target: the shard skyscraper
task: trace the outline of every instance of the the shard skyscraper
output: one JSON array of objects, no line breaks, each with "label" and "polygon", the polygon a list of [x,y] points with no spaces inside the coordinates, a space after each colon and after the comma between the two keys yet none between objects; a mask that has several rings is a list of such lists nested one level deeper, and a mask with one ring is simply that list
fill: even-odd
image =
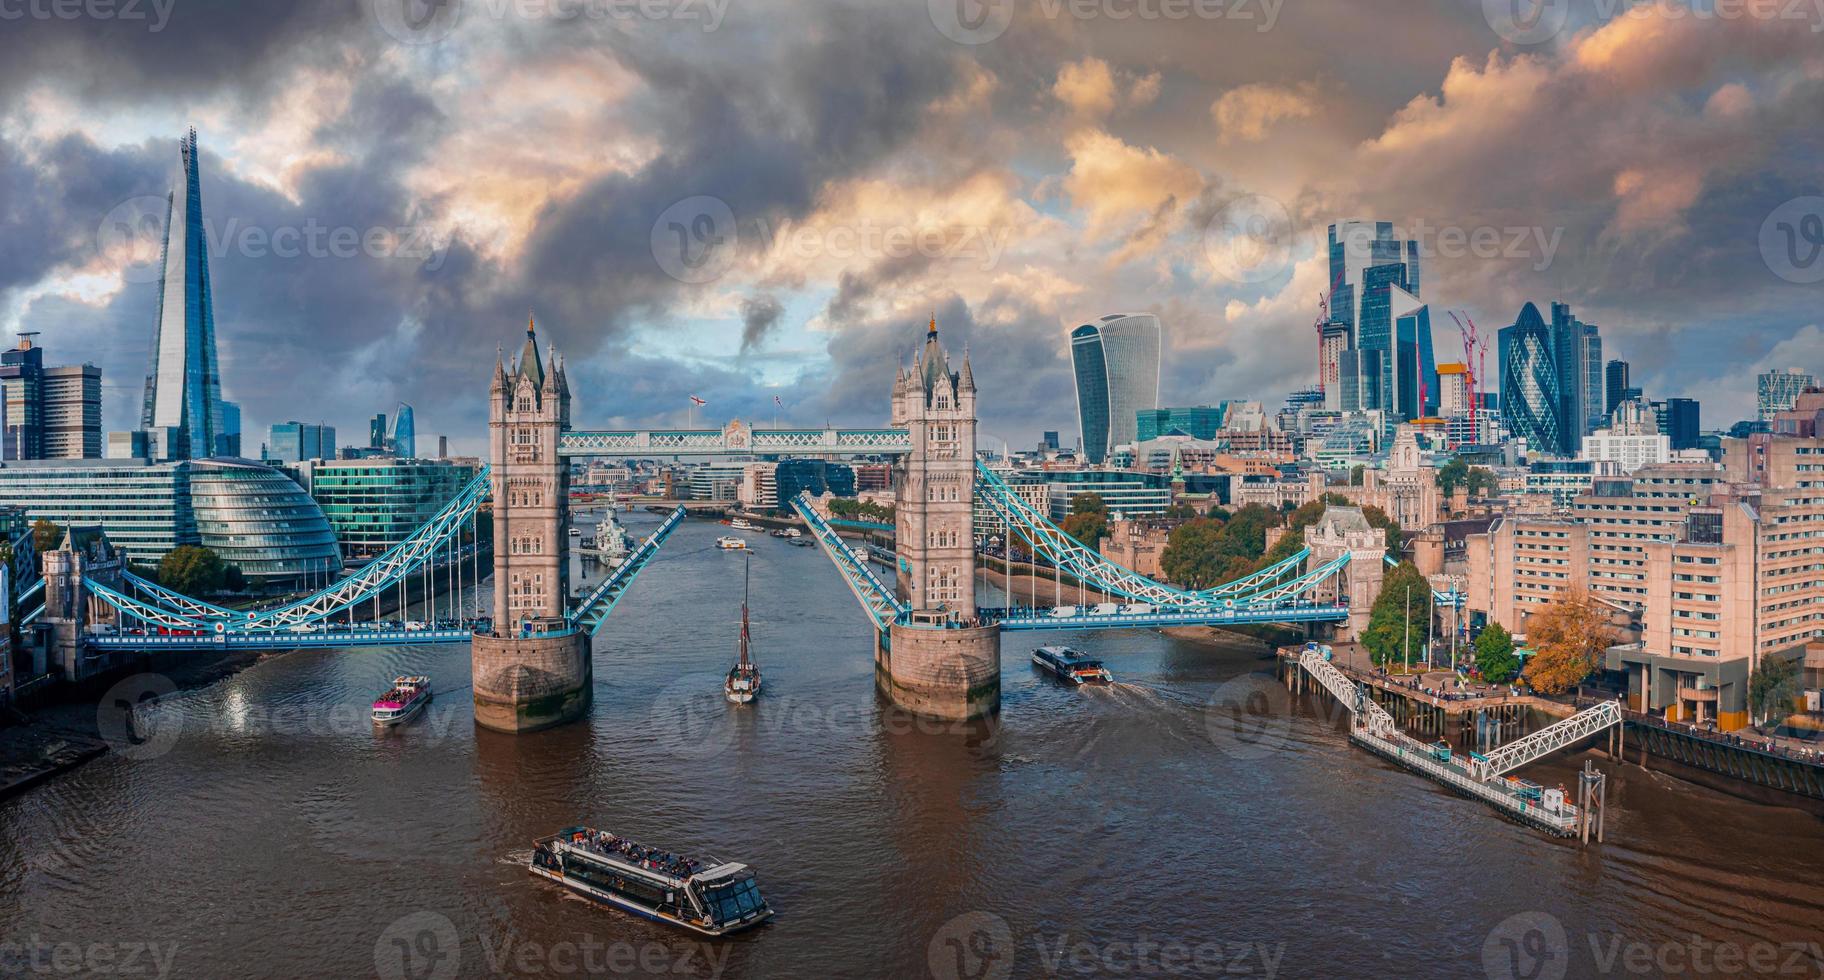
[{"label": "the shard skyscraper", "polygon": [[196,130],[191,129],[180,142],[182,176],[169,198],[156,331],[142,409],[141,425],[145,430],[165,429],[180,435],[174,442],[179,453],[191,459],[230,453],[224,421],[207,250],[207,237],[203,226]]}]

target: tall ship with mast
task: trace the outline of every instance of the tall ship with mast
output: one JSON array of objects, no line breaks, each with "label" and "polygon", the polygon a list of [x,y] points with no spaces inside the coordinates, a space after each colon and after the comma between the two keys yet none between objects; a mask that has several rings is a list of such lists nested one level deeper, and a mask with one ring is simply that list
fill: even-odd
[{"label": "tall ship with mast", "polygon": [[745,704],[752,702],[761,690],[761,676],[759,668],[751,659],[750,650],[749,608],[748,604],[751,561],[751,554],[744,556],[744,586],[740,628],[738,640],[738,659],[736,664],[729,672],[725,681],[725,696],[730,703]]}]

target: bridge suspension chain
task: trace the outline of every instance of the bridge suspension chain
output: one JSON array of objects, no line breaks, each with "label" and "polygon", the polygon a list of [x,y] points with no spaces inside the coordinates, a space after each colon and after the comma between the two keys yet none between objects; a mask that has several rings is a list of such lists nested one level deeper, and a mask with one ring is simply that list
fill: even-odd
[{"label": "bridge suspension chain", "polygon": [[[1206,608],[1266,591],[1270,584],[1293,573],[1309,555],[1308,548],[1263,570],[1207,590],[1189,591],[1171,587],[1114,563],[1082,545],[1033,508],[996,473],[978,460],[978,493],[986,504],[1039,555],[1100,591],[1160,606]],[[1326,564],[1327,574],[1334,574],[1337,563]]]}]

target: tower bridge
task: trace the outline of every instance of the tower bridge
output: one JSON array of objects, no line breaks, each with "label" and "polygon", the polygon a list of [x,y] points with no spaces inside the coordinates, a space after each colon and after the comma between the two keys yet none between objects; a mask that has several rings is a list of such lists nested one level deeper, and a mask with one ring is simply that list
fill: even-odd
[{"label": "tower bridge", "polygon": [[[887,456],[893,460],[896,501],[894,566],[885,578],[856,556],[804,494],[789,502],[835,565],[873,625],[876,687],[889,701],[915,712],[947,719],[973,719],[999,710],[1000,640],[1004,630],[1144,628],[1191,624],[1330,623],[1351,636],[1363,629],[1383,571],[1382,534],[1345,509],[1306,530],[1306,549],[1253,574],[1204,590],[1184,590],[1121,567],[1072,539],[975,457],[978,392],[968,354],[953,362],[932,319],[912,363],[897,370],[887,426],[760,429],[740,420],[712,429],[602,430],[572,428],[571,394],[562,357],[541,351],[532,321],[516,358],[498,358],[489,383],[489,465],[426,525],[387,552],[310,595],[268,607],[237,611],[181,594],[80,554],[45,562],[45,579],[13,581],[18,602],[45,597],[22,621],[43,615],[88,656],[164,649],[337,647],[468,641],[473,663],[475,720],[482,726],[509,732],[531,731],[579,718],[590,708],[593,637],[686,513],[680,506],[612,574],[580,599],[571,598],[569,465],[572,458],[758,455]],[[973,509],[978,501],[992,509],[1037,560],[1120,602],[1082,608],[989,608],[978,603]],[[491,616],[458,599],[447,608],[455,614],[410,628],[377,620],[378,597],[419,577],[441,574],[462,594],[483,584],[477,521],[491,498],[493,541]]]}]

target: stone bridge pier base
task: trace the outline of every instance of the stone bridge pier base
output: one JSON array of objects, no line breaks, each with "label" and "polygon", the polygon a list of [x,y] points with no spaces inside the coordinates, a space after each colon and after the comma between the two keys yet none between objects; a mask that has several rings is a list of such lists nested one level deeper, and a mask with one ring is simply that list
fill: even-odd
[{"label": "stone bridge pier base", "polygon": [[944,720],[962,721],[992,716],[1000,709],[1000,626],[952,627],[914,623],[891,625],[888,631],[878,634],[875,673],[877,689],[895,705],[917,714]]},{"label": "stone bridge pier base", "polygon": [[472,644],[474,722],[485,728],[510,733],[527,733],[578,720],[586,714],[592,702],[592,666],[588,633],[575,631],[554,635],[515,637],[474,636]]}]

